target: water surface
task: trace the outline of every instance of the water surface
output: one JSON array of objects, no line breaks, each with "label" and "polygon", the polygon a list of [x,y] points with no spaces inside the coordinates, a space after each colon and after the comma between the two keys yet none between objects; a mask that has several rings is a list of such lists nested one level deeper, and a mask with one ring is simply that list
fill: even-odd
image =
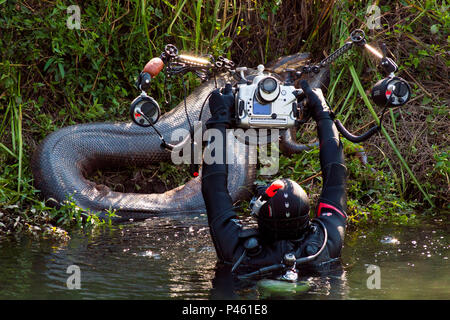
[{"label": "water surface", "polygon": [[[93,234],[74,233],[67,243],[26,239],[18,241],[0,241],[0,299],[210,299],[218,297],[245,299],[258,299],[262,297],[255,284],[251,284],[233,291],[234,296],[217,294],[221,282],[216,273],[216,256],[204,216],[188,218],[155,218],[140,222],[102,229]],[[311,288],[306,292],[287,299],[450,299],[449,239],[447,223],[439,221],[418,227],[382,227],[348,232],[342,255],[342,271],[319,276],[305,276],[300,279],[308,282]],[[66,271],[70,265],[79,266],[81,289],[68,289],[67,280],[72,274]],[[376,283],[368,278],[374,274],[372,265],[379,270],[379,289],[373,288]]]}]

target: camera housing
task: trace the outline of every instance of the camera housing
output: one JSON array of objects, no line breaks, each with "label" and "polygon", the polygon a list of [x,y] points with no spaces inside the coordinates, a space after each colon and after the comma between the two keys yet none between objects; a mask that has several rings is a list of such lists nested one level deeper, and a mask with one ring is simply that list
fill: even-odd
[{"label": "camera housing", "polygon": [[296,124],[298,113],[297,94],[298,90],[291,84],[287,83],[282,84],[279,80],[272,76],[265,74],[263,65],[259,65],[257,74],[252,81],[246,80],[242,72],[246,70],[241,70],[241,76],[242,80],[237,85],[235,97],[235,118],[237,126],[243,128],[275,128],[284,129],[292,127]]}]

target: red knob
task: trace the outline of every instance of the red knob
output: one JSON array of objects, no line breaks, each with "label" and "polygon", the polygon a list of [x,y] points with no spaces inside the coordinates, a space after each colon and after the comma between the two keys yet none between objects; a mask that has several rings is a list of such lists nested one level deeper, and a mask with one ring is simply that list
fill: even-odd
[{"label": "red knob", "polygon": [[156,57],[157,58],[152,58],[145,66],[143,70],[143,72],[146,72],[150,74],[152,78],[153,78],[158,75],[161,70],[163,69],[164,65],[163,61],[160,58]]}]

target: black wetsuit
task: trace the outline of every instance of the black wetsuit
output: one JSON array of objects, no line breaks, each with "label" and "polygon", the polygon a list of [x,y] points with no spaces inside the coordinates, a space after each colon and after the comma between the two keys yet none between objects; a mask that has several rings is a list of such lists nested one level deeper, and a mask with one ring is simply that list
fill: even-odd
[{"label": "black wetsuit", "polygon": [[[346,169],[342,147],[336,127],[330,117],[323,117],[317,121],[318,135],[320,143],[320,159],[323,181],[323,187],[315,215],[326,226],[328,237],[326,248],[308,267],[313,267],[323,265],[340,257],[346,225]],[[244,253],[244,243],[249,237],[254,236],[258,237],[257,232],[246,230],[233,209],[233,203],[227,189],[227,164],[222,164],[203,164],[202,183],[202,191],[206,206],[210,231],[219,260],[224,263],[234,265]],[[297,258],[308,255],[305,249],[308,243],[308,236],[306,235],[300,239],[292,240],[280,240],[270,243],[265,243],[263,238],[258,239],[261,246],[251,254],[247,252],[236,270],[240,273],[247,272],[267,266],[282,263],[285,253],[294,253]],[[229,125],[220,123],[210,126],[221,131],[225,140],[225,132]],[[319,231],[320,235],[316,242],[317,249],[322,245],[323,233]],[[222,152],[225,160],[227,152]],[[316,228],[321,228],[313,222]],[[222,145],[226,145],[224,140]]]}]

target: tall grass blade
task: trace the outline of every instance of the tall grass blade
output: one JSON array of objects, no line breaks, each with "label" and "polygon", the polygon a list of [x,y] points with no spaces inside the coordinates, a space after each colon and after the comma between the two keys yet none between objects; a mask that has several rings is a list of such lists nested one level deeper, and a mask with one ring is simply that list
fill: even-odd
[{"label": "tall grass blade", "polygon": [[187,0],[183,0],[183,1],[179,7],[178,8],[172,21],[169,26],[167,30],[167,33],[170,34],[172,33],[172,28],[174,23],[175,23],[179,16]]},{"label": "tall grass blade", "polygon": [[202,0],[197,0],[197,3],[195,12],[196,16],[195,31],[195,53],[198,53],[199,51],[199,47],[201,32],[201,16]]},{"label": "tall grass blade", "polygon": [[2,143],[0,141],[0,148],[7,152],[8,154],[17,159],[17,155],[16,155],[8,148]]}]

